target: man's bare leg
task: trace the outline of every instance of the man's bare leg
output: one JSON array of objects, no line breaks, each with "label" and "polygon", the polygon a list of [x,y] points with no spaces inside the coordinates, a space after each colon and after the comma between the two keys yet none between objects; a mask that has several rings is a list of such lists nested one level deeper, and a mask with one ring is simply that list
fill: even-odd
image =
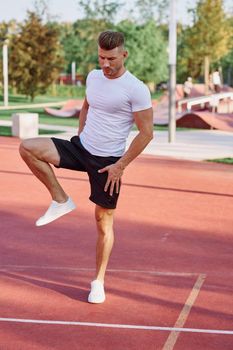
[{"label": "man's bare leg", "polygon": [[93,281],[91,287],[91,292],[89,295],[88,301],[94,303],[100,303],[105,300],[104,285],[104,279],[106,270],[111,253],[114,241],[113,220],[114,213],[114,209],[109,209],[103,208],[97,205],[96,204],[95,215],[98,235],[96,247],[96,280]]},{"label": "man's bare leg", "polygon": [[112,249],[114,241],[113,222],[114,209],[109,209],[103,208],[97,205],[96,207],[95,214],[97,228],[98,236],[96,248],[96,279],[100,280],[100,281],[104,282],[104,278],[107,266]]},{"label": "man's bare leg", "polygon": [[45,225],[74,210],[76,207],[71,198],[70,199],[59,183],[50,164],[59,165],[60,159],[58,152],[52,140],[47,138],[36,138],[34,139],[28,139],[23,141],[20,146],[20,152],[21,156],[32,172],[46,187],[50,193],[53,200],[45,214],[39,218],[36,222],[36,226],[40,226]]},{"label": "man's bare leg", "polygon": [[20,145],[19,151],[21,156],[32,172],[47,188],[51,195],[52,199],[56,201],[61,203],[67,201],[68,197],[59,183],[56,178],[52,168],[49,163],[55,165],[59,165],[60,157],[56,148],[52,140],[48,138],[36,138],[32,139],[28,139],[23,141]]}]

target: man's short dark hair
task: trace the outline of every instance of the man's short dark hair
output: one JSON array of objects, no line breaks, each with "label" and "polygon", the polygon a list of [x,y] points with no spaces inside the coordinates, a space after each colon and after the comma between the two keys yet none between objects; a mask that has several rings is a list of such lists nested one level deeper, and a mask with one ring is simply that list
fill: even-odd
[{"label": "man's short dark hair", "polygon": [[124,46],[124,37],[123,33],[114,31],[105,31],[101,33],[100,34],[98,38],[98,44],[101,49],[106,50],[111,50],[117,47]]}]

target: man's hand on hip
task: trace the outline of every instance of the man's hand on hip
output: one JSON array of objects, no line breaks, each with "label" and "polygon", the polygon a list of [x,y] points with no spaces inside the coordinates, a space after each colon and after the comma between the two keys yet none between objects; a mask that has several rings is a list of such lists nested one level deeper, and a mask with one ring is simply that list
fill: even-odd
[{"label": "man's hand on hip", "polygon": [[108,172],[108,176],[104,189],[105,192],[107,192],[109,188],[109,192],[112,197],[114,190],[115,185],[116,187],[116,193],[119,193],[120,185],[120,181],[121,177],[123,174],[123,168],[120,163],[116,163],[111,165],[110,165],[98,170],[99,173]]}]

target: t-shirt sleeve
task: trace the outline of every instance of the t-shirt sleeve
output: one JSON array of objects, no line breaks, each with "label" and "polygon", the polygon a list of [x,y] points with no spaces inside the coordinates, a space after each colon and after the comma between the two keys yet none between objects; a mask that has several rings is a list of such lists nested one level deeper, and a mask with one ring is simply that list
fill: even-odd
[{"label": "t-shirt sleeve", "polygon": [[140,83],[136,85],[132,91],[131,101],[132,105],[132,112],[140,111],[143,110],[148,109],[152,107],[151,95],[149,89],[144,83],[140,82]]}]

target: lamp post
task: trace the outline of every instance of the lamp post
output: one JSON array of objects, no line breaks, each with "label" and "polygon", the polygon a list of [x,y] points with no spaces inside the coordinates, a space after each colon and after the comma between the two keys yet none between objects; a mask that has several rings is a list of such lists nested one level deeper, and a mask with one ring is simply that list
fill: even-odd
[{"label": "lamp post", "polygon": [[4,106],[8,107],[8,43],[7,39],[4,43],[3,48],[3,73],[4,91]]},{"label": "lamp post", "polygon": [[74,60],[71,65],[71,70],[72,84],[75,85],[76,81],[76,63]]},{"label": "lamp post", "polygon": [[175,94],[176,90],[176,56],[177,46],[176,23],[176,0],[170,0],[170,8],[169,31],[169,131],[168,140],[170,143],[175,142],[176,122],[176,98]]}]

